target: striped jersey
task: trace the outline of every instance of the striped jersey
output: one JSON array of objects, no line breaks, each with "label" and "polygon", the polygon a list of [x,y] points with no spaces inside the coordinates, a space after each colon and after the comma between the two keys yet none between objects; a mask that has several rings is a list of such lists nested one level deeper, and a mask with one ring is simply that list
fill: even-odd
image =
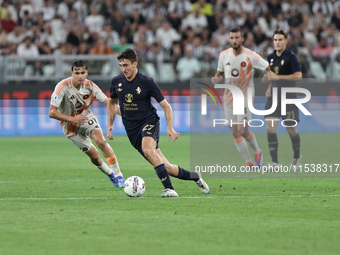
[{"label": "striped jersey", "polygon": [[[95,98],[103,103],[107,97],[97,85],[91,81],[86,79],[84,83],[81,85],[79,90],[75,88],[72,84],[72,76],[61,81],[57,84],[53,93],[51,97],[51,105],[58,107],[58,111],[64,115],[73,116],[80,114],[84,111],[88,113],[92,114],[90,107],[93,102]],[[66,136],[72,136],[76,134],[78,128],[78,124],[70,122],[62,121],[60,123],[63,131]]]},{"label": "striped jersey", "polygon": [[[233,48],[230,48],[221,52],[219,56],[217,71],[223,72],[226,79],[226,84],[232,84],[240,88],[243,92],[245,96],[245,105],[247,105],[247,91],[248,87],[253,87],[253,95],[255,95],[255,91],[253,78],[254,72],[254,68],[264,70],[268,67],[269,63],[255,52],[248,49],[242,46],[242,52],[237,56],[234,55]],[[224,93],[224,100],[225,106],[232,107],[233,98],[231,92],[226,89]]]}]

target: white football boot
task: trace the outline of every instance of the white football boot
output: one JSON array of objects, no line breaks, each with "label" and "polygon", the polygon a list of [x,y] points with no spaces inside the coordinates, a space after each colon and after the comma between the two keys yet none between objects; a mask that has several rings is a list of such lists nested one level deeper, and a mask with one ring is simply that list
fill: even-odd
[{"label": "white football boot", "polygon": [[178,197],[178,196],[177,192],[169,188],[168,188],[166,189],[165,189],[163,193],[162,192],[161,197]]}]

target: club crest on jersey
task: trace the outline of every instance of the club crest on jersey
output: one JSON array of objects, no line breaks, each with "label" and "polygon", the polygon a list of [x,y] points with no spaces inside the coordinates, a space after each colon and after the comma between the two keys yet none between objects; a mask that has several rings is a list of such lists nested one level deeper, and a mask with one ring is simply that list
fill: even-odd
[{"label": "club crest on jersey", "polygon": [[125,99],[127,103],[131,103],[133,99],[133,95],[129,93],[130,94],[126,94],[125,97]]},{"label": "club crest on jersey", "polygon": [[83,99],[88,99],[90,95],[85,95],[84,94]]},{"label": "club crest on jersey", "polygon": [[232,76],[237,77],[239,75],[239,71],[236,69],[232,69],[231,72]]},{"label": "club crest on jersey", "polygon": [[282,60],[281,63],[282,67],[284,64],[284,60]]},{"label": "club crest on jersey", "polygon": [[242,67],[245,67],[246,66],[246,62],[243,61],[241,64]]},{"label": "club crest on jersey", "polygon": [[140,94],[142,91],[140,87],[136,87],[138,88],[136,90],[138,95],[140,95]]}]

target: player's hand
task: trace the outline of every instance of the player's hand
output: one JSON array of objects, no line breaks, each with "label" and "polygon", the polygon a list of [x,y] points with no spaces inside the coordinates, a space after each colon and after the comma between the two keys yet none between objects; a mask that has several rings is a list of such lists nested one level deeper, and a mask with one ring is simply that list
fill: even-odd
[{"label": "player's hand", "polygon": [[171,139],[172,136],[174,142],[177,140],[180,135],[180,133],[178,133],[172,128],[167,128],[167,131],[168,141],[172,140]]},{"label": "player's hand", "polygon": [[74,123],[82,125],[86,123],[88,120],[88,119],[85,115],[81,114],[74,116],[73,121]]},{"label": "player's hand", "polygon": [[268,97],[269,97],[273,96],[271,94],[271,90],[272,89],[268,88],[265,94],[267,98]]},{"label": "player's hand", "polygon": [[278,80],[279,78],[279,76],[271,71],[270,70],[267,74],[269,80]]},{"label": "player's hand", "polygon": [[112,126],[108,126],[107,131],[107,136],[109,140],[113,140],[113,135],[112,137],[111,131],[114,131],[114,127],[111,125]]},{"label": "player's hand", "polygon": [[212,76],[211,81],[213,84],[218,84],[218,82],[223,78],[219,77],[213,77]]},{"label": "player's hand", "polygon": [[268,77],[268,73],[264,74],[264,75],[262,79],[262,83],[268,83],[269,81]]}]

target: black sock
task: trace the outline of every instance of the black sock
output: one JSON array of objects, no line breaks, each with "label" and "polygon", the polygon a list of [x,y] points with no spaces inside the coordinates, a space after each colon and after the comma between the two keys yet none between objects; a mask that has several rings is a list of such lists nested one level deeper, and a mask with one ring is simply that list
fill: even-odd
[{"label": "black sock", "polygon": [[172,189],[173,189],[173,186],[172,186],[169,174],[164,164],[162,164],[156,167],[155,168],[156,173],[161,181],[165,189],[169,188]]},{"label": "black sock", "polygon": [[278,164],[278,142],[276,133],[268,133],[267,136],[269,148],[271,157],[273,162],[277,162]]},{"label": "black sock", "polygon": [[295,135],[297,136],[291,137],[292,145],[294,153],[294,157],[295,159],[299,158],[300,154],[300,138],[299,134]]},{"label": "black sock", "polygon": [[184,169],[180,167],[178,167],[179,169],[179,173],[177,177],[178,179],[187,180],[192,180],[196,182],[199,180],[199,176],[198,173],[194,172],[191,172]]}]

